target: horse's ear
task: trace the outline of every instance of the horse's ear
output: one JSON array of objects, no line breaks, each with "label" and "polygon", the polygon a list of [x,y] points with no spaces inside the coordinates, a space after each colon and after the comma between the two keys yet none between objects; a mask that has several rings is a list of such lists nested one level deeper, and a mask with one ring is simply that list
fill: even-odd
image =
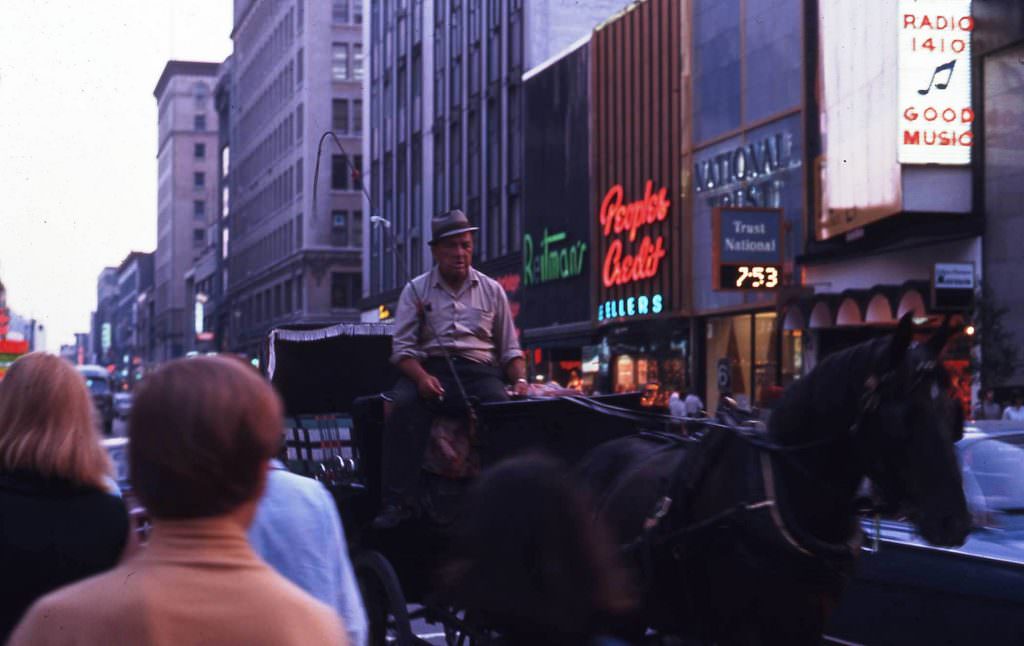
[{"label": "horse's ear", "polygon": [[951,331],[949,323],[951,318],[947,314],[943,319],[942,325],[939,328],[926,343],[929,350],[934,356],[939,356],[943,350],[946,344],[951,337]]},{"label": "horse's ear", "polygon": [[909,311],[900,319],[890,344],[890,357],[891,365],[895,366],[902,361],[913,338],[913,314]]}]

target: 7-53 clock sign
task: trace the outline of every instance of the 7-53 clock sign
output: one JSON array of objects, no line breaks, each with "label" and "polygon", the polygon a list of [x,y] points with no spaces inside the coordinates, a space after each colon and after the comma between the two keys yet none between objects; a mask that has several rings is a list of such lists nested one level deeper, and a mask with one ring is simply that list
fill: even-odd
[{"label": "7-53 clock sign", "polygon": [[713,285],[714,290],[751,290],[760,291],[777,289],[781,286],[783,261],[782,210],[750,207],[718,207],[713,213],[713,239],[712,243]]}]

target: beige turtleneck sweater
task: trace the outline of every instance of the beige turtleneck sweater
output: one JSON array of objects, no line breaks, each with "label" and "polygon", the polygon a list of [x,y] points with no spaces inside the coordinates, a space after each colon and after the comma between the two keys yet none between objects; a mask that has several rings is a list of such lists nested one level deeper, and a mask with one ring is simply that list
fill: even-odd
[{"label": "beige turtleneck sweater", "polygon": [[227,517],[184,521],[156,521],[150,545],[112,570],[53,592],[34,604],[15,631],[8,646],[94,644],[168,645],[201,644],[208,646],[318,644],[348,644],[337,612],[311,597],[271,569],[251,550],[243,527]]}]

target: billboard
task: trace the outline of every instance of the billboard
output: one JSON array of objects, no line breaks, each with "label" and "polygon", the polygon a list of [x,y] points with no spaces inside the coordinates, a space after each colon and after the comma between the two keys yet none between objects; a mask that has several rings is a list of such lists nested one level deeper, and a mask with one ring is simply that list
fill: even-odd
[{"label": "billboard", "polygon": [[526,131],[530,133],[525,142],[524,201],[521,278],[519,282],[520,314],[516,324],[523,329],[536,328],[590,320],[589,282],[591,274],[589,149],[589,44],[585,44],[548,65],[533,69],[524,76]]},{"label": "billboard", "polygon": [[969,164],[971,160],[974,115],[971,98],[971,39],[974,23],[971,13],[971,0],[899,0],[898,73],[899,126],[898,157],[900,164]]},{"label": "billboard", "polygon": [[684,145],[683,112],[686,72],[680,52],[684,50],[684,4],[673,0],[652,0],[636,3],[593,33],[592,44],[592,205],[591,210],[595,299],[592,320],[600,325],[678,314],[689,307],[686,242],[689,231],[684,220],[681,149]]}]

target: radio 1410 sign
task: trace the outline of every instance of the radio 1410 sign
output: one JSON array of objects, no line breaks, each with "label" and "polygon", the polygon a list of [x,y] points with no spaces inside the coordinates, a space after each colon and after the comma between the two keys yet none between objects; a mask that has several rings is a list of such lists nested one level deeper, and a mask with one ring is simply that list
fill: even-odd
[{"label": "radio 1410 sign", "polygon": [[773,209],[746,207],[720,207],[713,211],[713,289],[718,290],[773,290],[780,287],[782,280],[783,251],[782,246],[782,209]]}]

